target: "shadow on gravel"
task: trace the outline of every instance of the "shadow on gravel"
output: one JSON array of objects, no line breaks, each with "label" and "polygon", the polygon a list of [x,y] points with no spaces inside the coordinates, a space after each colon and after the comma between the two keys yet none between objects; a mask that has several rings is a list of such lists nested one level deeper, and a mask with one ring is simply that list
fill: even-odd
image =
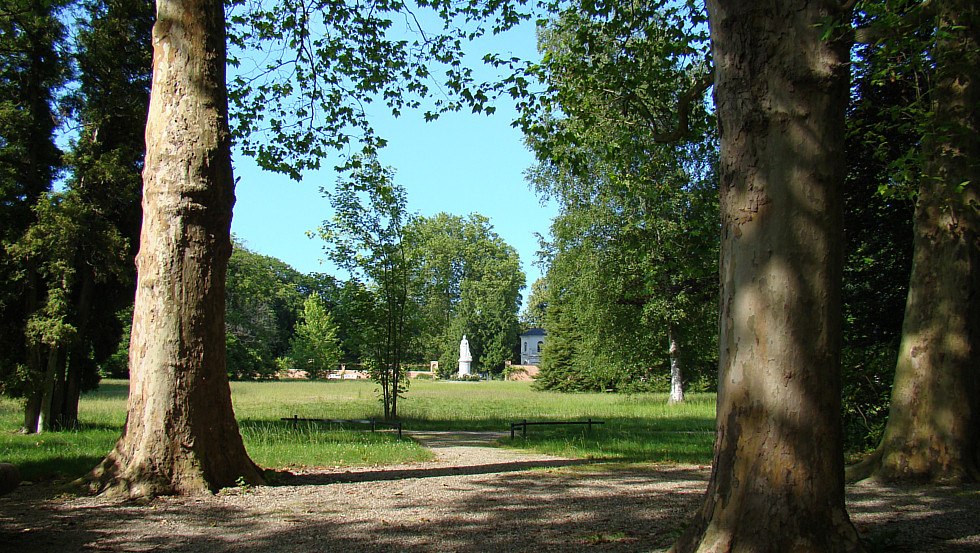
[{"label": "shadow on gravel", "polygon": [[[375,484],[232,490],[212,498],[164,498],[146,503],[126,502],[118,503],[61,497],[53,486],[32,486],[0,498],[0,551],[33,552],[121,551],[134,552],[202,553],[419,552],[455,551],[460,553],[597,551],[612,552],[648,551],[670,546],[701,504],[707,473],[704,467],[597,465],[580,469],[509,472],[471,478],[410,483],[393,488],[381,481]],[[954,488],[906,487],[862,483],[848,488],[848,510],[871,551],[938,553],[942,552],[971,553],[980,551],[980,486]]]},{"label": "shadow on gravel", "polygon": [[451,476],[492,474],[525,471],[533,469],[556,468],[599,463],[603,461],[582,459],[584,460],[550,460],[505,462],[466,466],[437,467],[412,469],[384,469],[338,473],[312,473],[302,474],[278,473],[279,485],[297,486],[342,483],[388,481],[418,478],[433,478]]},{"label": "shadow on gravel", "polygon": [[870,546],[871,551],[908,552],[980,553],[980,486],[975,484],[956,487],[893,484],[862,482],[847,487],[847,504],[848,510],[862,537]]}]

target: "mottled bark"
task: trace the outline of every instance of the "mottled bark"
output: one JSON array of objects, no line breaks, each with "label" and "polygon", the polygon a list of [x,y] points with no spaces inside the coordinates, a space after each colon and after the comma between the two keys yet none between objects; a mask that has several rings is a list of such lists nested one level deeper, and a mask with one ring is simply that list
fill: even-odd
[{"label": "mottled bark", "polygon": [[669,402],[672,403],[679,403],[684,401],[683,374],[680,356],[680,347],[673,326],[669,324],[668,329],[670,372],[670,380],[671,384]]},{"label": "mottled bark", "polygon": [[159,0],[153,34],[153,84],[146,132],[147,152],[144,174],[143,223],[137,264],[138,280],[130,349],[130,389],[127,425],[114,449],[91,476],[96,489],[130,497],[201,493],[242,482],[261,483],[261,473],[246,454],[232,407],[225,362],[224,286],[228,259],[231,251],[230,226],[234,200],[225,82],[224,11],[221,0]]},{"label": "mottled bark", "polygon": [[844,116],[848,99],[849,43],[836,36],[823,40],[821,26],[839,14],[830,3],[800,0],[772,3],[714,0],[708,4],[716,79],[715,94],[720,130],[720,183],[722,216],[720,349],[717,430],[712,471],[704,505],[689,529],[674,546],[674,552],[837,552],[862,550],[858,536],[845,510],[840,394],[842,235],[842,204]]},{"label": "mottled bark", "polygon": [[871,476],[886,480],[966,481],[980,479],[980,265],[980,81],[980,7],[972,0],[946,0],[935,3],[938,36],[933,56],[936,62],[935,84],[931,92],[933,122],[924,140],[925,173],[919,189],[914,224],[914,258],[888,422],[879,448],[868,461],[848,471],[850,479]]}]

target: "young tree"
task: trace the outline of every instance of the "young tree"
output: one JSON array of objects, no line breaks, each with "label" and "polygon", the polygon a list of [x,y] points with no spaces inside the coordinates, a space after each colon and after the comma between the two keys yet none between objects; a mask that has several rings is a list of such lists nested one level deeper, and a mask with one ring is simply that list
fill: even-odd
[{"label": "young tree", "polygon": [[323,302],[317,295],[311,295],[305,300],[301,320],[296,326],[294,335],[291,341],[291,348],[290,355],[295,367],[306,371],[311,379],[319,378],[328,372],[336,369],[341,357],[341,350],[337,335],[338,328],[330,312],[326,310]]},{"label": "young tree", "polygon": [[785,1],[761,10],[754,4],[730,0],[708,1],[715,78],[715,93],[721,140],[720,180],[722,217],[720,355],[716,438],[712,471],[703,507],[672,551],[859,551],[863,548],[845,509],[840,404],[840,292],[842,257],[841,186],[843,182],[844,116],[848,98],[850,40],[845,37],[850,11],[834,2]]},{"label": "young tree", "polygon": [[133,498],[172,493],[198,494],[242,482],[261,484],[262,473],[247,456],[233,411],[225,363],[224,289],[227,264],[231,253],[230,224],[234,198],[225,81],[224,3],[213,0],[159,0],[153,34],[153,82],[147,126],[147,152],[144,173],[144,215],[137,266],[138,281],[130,355],[130,389],[127,423],[119,442],[91,476],[93,488]]},{"label": "young tree", "polygon": [[330,258],[341,267],[350,271],[352,278],[361,278],[369,286],[374,298],[374,307],[361,315],[372,339],[366,343],[372,376],[380,385],[385,419],[397,418],[397,399],[407,386],[402,367],[409,338],[413,306],[410,301],[411,268],[404,243],[407,219],[405,190],[393,183],[394,172],[389,168],[382,167],[376,158],[355,159],[353,175],[348,179],[339,181],[330,198],[335,214],[332,220],[325,221],[319,232],[326,242]]}]

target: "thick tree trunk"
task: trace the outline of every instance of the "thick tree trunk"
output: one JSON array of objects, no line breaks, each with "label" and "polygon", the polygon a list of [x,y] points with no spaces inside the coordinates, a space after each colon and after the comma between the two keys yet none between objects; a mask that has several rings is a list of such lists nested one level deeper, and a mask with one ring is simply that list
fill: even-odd
[{"label": "thick tree trunk", "polygon": [[150,109],[146,132],[147,152],[144,174],[144,217],[137,265],[138,282],[130,351],[130,389],[127,425],[115,448],[92,474],[95,489],[131,497],[208,492],[241,482],[262,483],[260,471],[247,456],[232,408],[225,356],[224,285],[231,248],[229,231],[234,200],[225,83],[224,9],[221,0],[157,0],[157,23],[153,27],[154,67]]},{"label": "thick tree trunk", "polygon": [[670,364],[670,379],[671,383],[669,403],[680,403],[684,401],[683,376],[680,355],[680,348],[672,325],[668,325],[669,354]]},{"label": "thick tree trunk", "polygon": [[73,430],[78,428],[78,407],[81,390],[81,373],[83,369],[83,364],[88,361],[83,353],[76,349],[70,354],[66,368],[65,387],[62,396],[63,401],[59,423],[59,427],[64,430]]},{"label": "thick tree trunk", "polygon": [[934,54],[937,66],[932,101],[935,121],[923,142],[927,159],[916,207],[914,234],[914,258],[888,422],[879,448],[868,461],[849,470],[849,479],[872,475],[882,480],[973,481],[980,479],[980,267],[980,73],[980,8],[974,0],[947,0],[937,4],[939,37]]},{"label": "thick tree trunk", "polygon": [[840,394],[842,219],[844,115],[848,99],[848,42],[835,38],[821,39],[821,24],[836,16],[830,3],[800,0],[762,4],[737,0],[708,1],[716,76],[716,101],[721,140],[720,181],[722,217],[720,351],[717,429],[712,472],[704,504],[693,524],[675,545],[674,552],[836,552],[861,550],[859,539],[845,509]]}]

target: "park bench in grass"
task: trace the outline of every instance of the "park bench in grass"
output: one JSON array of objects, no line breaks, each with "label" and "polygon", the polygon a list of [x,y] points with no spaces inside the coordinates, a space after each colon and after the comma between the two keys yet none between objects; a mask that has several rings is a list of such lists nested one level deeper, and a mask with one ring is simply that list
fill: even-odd
[{"label": "park bench in grass", "polygon": [[311,418],[303,418],[295,415],[292,417],[284,417],[280,419],[283,421],[291,421],[293,429],[297,428],[299,422],[315,422],[342,425],[359,424],[370,425],[372,433],[379,427],[385,427],[397,430],[399,438],[402,437],[402,423],[398,421],[393,422],[370,419],[333,419]]},{"label": "park bench in grass", "polygon": [[599,425],[604,424],[604,421],[595,421],[590,418],[585,421],[527,421],[526,419],[519,422],[514,422],[510,423],[510,429],[511,439],[515,438],[515,431],[518,427],[522,429],[522,437],[527,437],[527,426],[548,425],[587,425],[589,430],[591,431],[593,425]]}]

